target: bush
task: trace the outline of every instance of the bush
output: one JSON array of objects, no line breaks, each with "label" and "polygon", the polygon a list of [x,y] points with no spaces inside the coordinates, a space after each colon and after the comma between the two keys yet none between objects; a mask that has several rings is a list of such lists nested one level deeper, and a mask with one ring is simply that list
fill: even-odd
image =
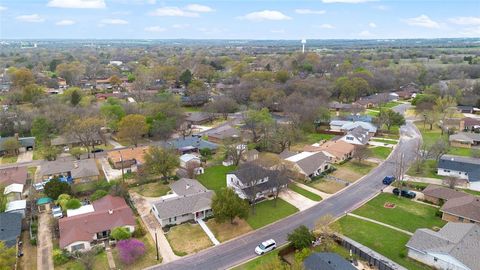
[{"label": "bush", "polygon": [[136,221],[136,227],[132,235],[135,238],[140,238],[146,235],[147,232],[146,231],[141,221],[137,218]]},{"label": "bush", "polygon": [[131,234],[129,230],[123,227],[115,227],[111,232],[110,237],[118,241],[120,240],[124,240],[130,238],[132,234]]},{"label": "bush", "polygon": [[71,188],[69,184],[65,182],[60,181],[58,178],[54,178],[47,183],[45,184],[44,191],[45,195],[49,197],[54,200],[57,200],[60,195],[63,194],[72,194]]},{"label": "bush", "polygon": [[36,246],[37,244],[37,239],[36,238],[32,238],[31,240],[30,238],[30,243],[32,246]]},{"label": "bush", "polygon": [[107,191],[103,190],[97,190],[90,196],[90,200],[93,201],[95,201],[107,195],[108,193]]},{"label": "bush", "polygon": [[292,232],[292,233],[288,234],[288,241],[290,241],[293,247],[297,250],[301,250],[310,246],[315,239],[315,237],[306,226],[302,225],[301,225]]},{"label": "bush", "polygon": [[57,248],[53,250],[53,261],[55,266],[58,266],[64,264],[69,261],[69,259],[67,255],[63,250]]},{"label": "bush", "polygon": [[82,206],[81,202],[77,199],[73,198],[73,199],[68,200],[66,204],[66,209],[77,209],[81,207]]},{"label": "bush", "polygon": [[117,247],[119,250],[120,259],[123,263],[127,264],[131,264],[144,255],[146,250],[145,247],[144,243],[136,239],[130,239],[126,240],[122,240],[118,242]]}]

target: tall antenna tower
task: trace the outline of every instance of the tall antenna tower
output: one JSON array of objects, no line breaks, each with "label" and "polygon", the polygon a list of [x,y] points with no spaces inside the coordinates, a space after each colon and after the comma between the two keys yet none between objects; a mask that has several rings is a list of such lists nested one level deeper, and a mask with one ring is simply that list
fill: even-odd
[{"label": "tall antenna tower", "polygon": [[305,53],[305,49],[306,39],[302,39],[301,41],[302,45],[302,53]]}]

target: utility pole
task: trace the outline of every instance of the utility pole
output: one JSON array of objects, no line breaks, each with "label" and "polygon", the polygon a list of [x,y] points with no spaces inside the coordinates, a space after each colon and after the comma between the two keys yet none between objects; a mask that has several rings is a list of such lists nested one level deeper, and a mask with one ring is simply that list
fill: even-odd
[{"label": "utility pole", "polygon": [[156,256],[158,262],[159,260],[159,253],[158,246],[157,233],[157,229],[155,229],[155,238],[156,252]]},{"label": "utility pole", "polygon": [[124,168],[124,163],[123,156],[121,152],[122,151],[118,151],[120,155],[121,160],[121,164],[122,178],[122,183],[125,183]]}]

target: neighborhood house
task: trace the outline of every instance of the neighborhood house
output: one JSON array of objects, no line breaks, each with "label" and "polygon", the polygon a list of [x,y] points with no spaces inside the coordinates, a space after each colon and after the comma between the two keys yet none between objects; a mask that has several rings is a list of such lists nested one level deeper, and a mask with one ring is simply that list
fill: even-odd
[{"label": "neighborhood house", "polygon": [[449,140],[451,146],[458,147],[469,148],[476,147],[480,146],[480,133],[464,132],[460,132],[456,134],[450,135]]},{"label": "neighborhood house", "polygon": [[330,163],[331,158],[322,152],[301,152],[301,153],[285,158],[285,160],[291,162],[294,166],[296,170],[306,178],[310,178],[318,176],[329,169],[331,164]]},{"label": "neighborhood house", "polygon": [[107,155],[108,160],[112,167],[116,169],[124,169],[128,171],[137,171],[138,167],[142,165],[145,161],[144,160],[144,154],[148,152],[148,147],[138,147],[134,148],[128,148],[119,150],[109,151]]},{"label": "neighborhood house", "polygon": [[373,134],[369,133],[368,129],[364,129],[363,127],[359,126],[357,126],[357,127],[347,132],[347,134],[339,139],[348,143],[356,145],[364,145],[368,144],[369,141]]},{"label": "neighborhood house", "polygon": [[243,199],[248,199],[254,201],[262,199],[275,193],[277,189],[277,185],[272,179],[275,175],[275,171],[266,169],[260,166],[255,165],[251,164],[248,164],[235,171],[228,173],[226,176],[227,187],[234,189],[238,196]]},{"label": "neighborhood house", "polygon": [[5,212],[0,214],[0,240],[6,245],[7,249],[16,245],[21,233],[22,225],[22,215],[17,213],[9,213]]},{"label": "neighborhood house", "polygon": [[443,155],[440,159],[438,163],[437,170],[437,174],[441,176],[455,177],[461,179],[468,181],[470,188],[476,190],[480,190],[480,159],[478,158],[467,157],[450,155]]},{"label": "neighborhood house", "polygon": [[71,180],[75,183],[80,183],[94,181],[98,180],[100,175],[95,161],[94,159],[86,159],[82,160],[60,160],[45,162],[40,166],[39,175],[44,179],[50,179],[54,177],[66,178],[67,180]]}]

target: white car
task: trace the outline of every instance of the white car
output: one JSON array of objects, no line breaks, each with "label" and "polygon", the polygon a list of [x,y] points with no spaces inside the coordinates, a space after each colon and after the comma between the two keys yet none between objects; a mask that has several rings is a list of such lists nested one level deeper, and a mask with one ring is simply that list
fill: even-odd
[{"label": "white car", "polygon": [[272,239],[270,239],[263,242],[255,248],[255,253],[259,255],[261,255],[267,252],[274,250],[276,247],[276,242]]},{"label": "white car", "polygon": [[52,210],[52,214],[54,218],[61,218],[63,217],[63,213],[61,207],[60,207],[56,206],[58,207],[53,207]]}]

